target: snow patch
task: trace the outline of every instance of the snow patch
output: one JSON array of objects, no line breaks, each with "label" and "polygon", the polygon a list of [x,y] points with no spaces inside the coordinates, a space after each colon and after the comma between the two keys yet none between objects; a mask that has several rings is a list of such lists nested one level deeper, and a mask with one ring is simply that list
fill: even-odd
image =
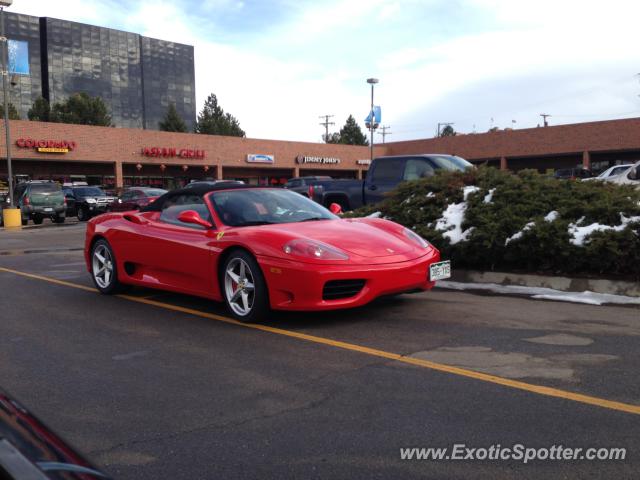
[{"label": "snow patch", "polygon": [[559,216],[559,213],[556,211],[550,211],[544,218],[544,220],[547,222],[552,222],[556,220]]},{"label": "snow patch", "polygon": [[412,194],[400,203],[405,204],[407,204],[411,202],[415,195],[416,194]]},{"label": "snow patch", "polygon": [[497,188],[491,188],[485,196],[483,200],[484,203],[487,204],[491,204],[494,193],[496,189]]},{"label": "snow patch", "polygon": [[378,211],[367,216],[367,218],[380,218],[382,216],[382,212]]},{"label": "snow patch", "polygon": [[520,239],[524,234],[526,232],[530,230],[534,227],[535,227],[535,222],[529,222],[521,230],[510,237],[506,239],[505,244],[506,247],[511,241]]},{"label": "snow patch", "polygon": [[429,192],[424,196],[427,198],[431,198],[435,197],[435,194],[431,191]]},{"label": "snow patch", "polygon": [[464,219],[464,215],[467,207],[466,202],[462,202],[457,204],[453,203],[448,205],[441,218],[437,220],[435,229],[439,231],[445,231],[443,237],[448,238],[451,244],[456,244],[462,241],[467,241],[472,229],[469,229],[463,232],[461,226]]},{"label": "snow patch", "polygon": [[479,191],[480,191],[480,188],[476,186],[466,186],[464,187],[463,188],[463,200],[466,201],[470,195]]},{"label": "snow patch", "polygon": [[618,295],[598,293],[590,291],[578,292],[566,292],[549,288],[505,285],[501,285],[493,283],[467,283],[448,281],[437,281],[437,287],[461,291],[468,290],[479,290],[502,294],[514,294],[527,295],[535,299],[539,299],[589,304],[593,305],[614,304],[640,305],[640,297],[634,297]]},{"label": "snow patch", "polygon": [[588,241],[588,237],[595,232],[600,231],[600,232],[612,230],[617,232],[625,229],[629,223],[640,222],[640,216],[626,218],[623,214],[620,214],[621,224],[616,226],[612,226],[595,223],[581,227],[579,226],[585,218],[583,217],[575,223],[569,224],[568,231],[571,236],[570,241],[573,245],[580,246],[584,246]]}]

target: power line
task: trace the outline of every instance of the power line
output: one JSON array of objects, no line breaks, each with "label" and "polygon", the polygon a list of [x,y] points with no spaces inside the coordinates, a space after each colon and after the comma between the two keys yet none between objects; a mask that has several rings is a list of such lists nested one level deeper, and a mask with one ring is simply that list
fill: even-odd
[{"label": "power line", "polygon": [[322,115],[318,117],[320,118],[324,118],[324,122],[320,122],[320,126],[321,125],[325,127],[325,135],[324,139],[326,143],[328,139],[329,138],[328,133],[328,129],[329,125],[335,125],[335,122],[330,122],[329,119],[330,118],[334,117],[334,115]]},{"label": "power line", "polygon": [[385,141],[386,135],[390,135],[393,133],[391,132],[387,132],[387,128],[388,129],[392,128],[389,126],[383,126],[379,128],[382,130],[376,133],[382,135],[382,142],[384,145]]}]

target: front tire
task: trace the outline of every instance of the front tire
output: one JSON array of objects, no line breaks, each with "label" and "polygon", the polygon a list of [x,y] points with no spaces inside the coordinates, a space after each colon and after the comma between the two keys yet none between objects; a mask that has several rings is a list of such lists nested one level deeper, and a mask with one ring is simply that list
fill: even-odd
[{"label": "front tire", "polygon": [[78,209],[77,216],[78,220],[82,222],[83,221],[87,221],[89,217],[89,215],[86,209],[87,208],[82,207]]},{"label": "front tire", "polygon": [[224,263],[221,275],[221,288],[228,310],[235,319],[245,323],[257,322],[265,319],[270,310],[267,285],[261,270],[255,258],[247,252],[239,250],[230,254]]},{"label": "front tire", "polygon": [[62,216],[58,215],[53,217],[52,216],[52,221],[57,224],[61,224],[65,222],[66,218],[66,216]]},{"label": "front tire", "polygon": [[116,261],[114,253],[109,243],[103,239],[99,239],[93,246],[91,252],[91,275],[94,284],[99,291],[104,294],[114,294],[123,290],[123,286],[118,279]]}]

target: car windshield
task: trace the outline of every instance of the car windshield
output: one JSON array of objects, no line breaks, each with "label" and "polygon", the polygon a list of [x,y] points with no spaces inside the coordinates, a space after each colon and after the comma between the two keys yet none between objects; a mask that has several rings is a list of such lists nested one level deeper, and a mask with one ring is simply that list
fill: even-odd
[{"label": "car windshield", "polygon": [[80,196],[100,196],[105,195],[104,191],[97,187],[80,187],[82,188],[77,188],[73,190]]},{"label": "car windshield", "polygon": [[56,192],[60,190],[60,187],[55,183],[44,183],[40,184],[32,184],[31,187],[31,192],[33,193],[37,193]]},{"label": "car windshield", "polygon": [[322,206],[297,193],[280,189],[239,189],[214,192],[211,197],[215,209],[218,215],[225,224],[231,226],[243,226],[273,224],[290,223],[317,220],[330,220],[339,218]]},{"label": "car windshield", "polygon": [[157,197],[162,195],[167,192],[167,190],[161,189],[148,189],[143,191],[144,195],[147,197]]},{"label": "car windshield", "polygon": [[452,171],[463,171],[474,166],[471,163],[464,159],[460,157],[454,156],[428,156],[439,168]]},{"label": "car windshield", "polygon": [[627,171],[630,167],[630,165],[626,165],[624,166],[617,167],[610,172],[610,176],[616,176],[621,174]]}]

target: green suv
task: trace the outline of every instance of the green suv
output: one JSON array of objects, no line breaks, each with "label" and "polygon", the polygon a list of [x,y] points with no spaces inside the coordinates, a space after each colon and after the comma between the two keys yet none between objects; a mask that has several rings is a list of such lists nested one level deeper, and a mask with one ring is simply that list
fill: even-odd
[{"label": "green suv", "polygon": [[48,217],[55,223],[64,223],[66,216],[66,205],[65,198],[60,185],[52,181],[30,181],[17,184],[14,191],[14,204],[21,209],[22,224],[25,226],[30,218],[35,224],[41,224],[44,218]]}]

